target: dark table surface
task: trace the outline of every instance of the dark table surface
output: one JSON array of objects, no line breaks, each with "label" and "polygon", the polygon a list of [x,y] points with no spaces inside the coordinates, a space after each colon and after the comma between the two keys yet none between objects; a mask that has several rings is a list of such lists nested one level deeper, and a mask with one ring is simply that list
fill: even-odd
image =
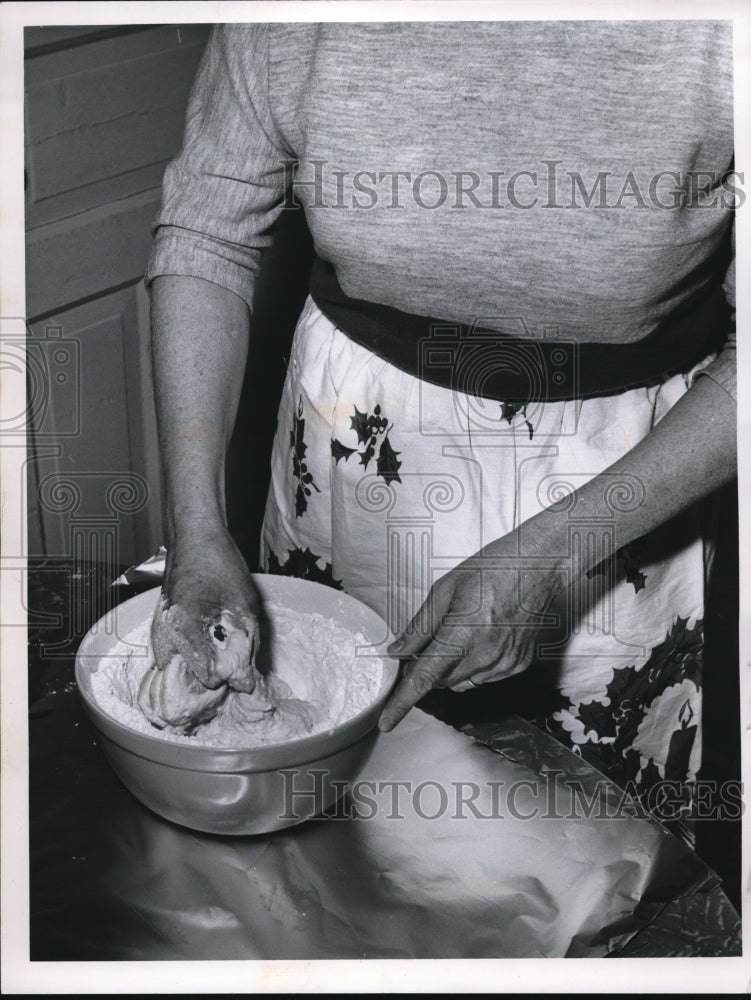
[{"label": "dark table surface", "polygon": [[[136,587],[111,587],[112,571],[95,565],[74,566],[70,561],[49,559],[30,564],[28,598],[29,620],[30,826],[31,960],[106,959],[88,949],[75,930],[96,890],[87,862],[86,840],[73,822],[60,822],[58,829],[50,829],[50,809],[70,810],[89,791],[80,787],[80,775],[96,773],[101,807],[114,822],[125,823],[130,811],[143,809],[120,784],[104,762],[91,727],[80,706],[74,679],[74,653],[86,630],[111,607],[137,593]],[[741,954],[741,924],[717,879],[710,879],[707,889],[672,900],[617,954],[621,957],[733,956]],[[140,958],[136,924],[125,911],[112,915],[114,933],[135,935],[131,947],[119,957]],[[470,719],[461,728],[493,751],[494,747],[493,726],[472,724]],[[554,753],[569,754],[542,732],[539,737]],[[126,869],[118,873],[118,858],[113,857],[109,878],[128,878]]]}]

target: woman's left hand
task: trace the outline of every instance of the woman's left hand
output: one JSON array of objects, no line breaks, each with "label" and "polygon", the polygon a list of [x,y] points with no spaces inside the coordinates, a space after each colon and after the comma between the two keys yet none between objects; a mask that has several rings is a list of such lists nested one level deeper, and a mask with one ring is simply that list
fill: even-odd
[{"label": "woman's left hand", "polygon": [[386,704],[379,721],[379,729],[391,730],[420,699],[435,687],[463,690],[520,673],[529,667],[536,657],[538,644],[550,627],[558,625],[557,617],[546,612],[568,582],[559,560],[530,559],[519,554],[519,532],[513,532],[485,547],[450,571],[433,586],[426,601],[401,635],[389,648],[389,654],[407,662],[400,683]]}]

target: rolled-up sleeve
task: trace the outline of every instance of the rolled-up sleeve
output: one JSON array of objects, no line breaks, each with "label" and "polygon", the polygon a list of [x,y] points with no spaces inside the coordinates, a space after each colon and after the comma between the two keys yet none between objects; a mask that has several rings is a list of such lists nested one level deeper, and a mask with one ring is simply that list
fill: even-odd
[{"label": "rolled-up sleeve", "polygon": [[153,226],[154,239],[145,277],[147,286],[159,275],[189,275],[209,280],[241,296],[251,309],[254,284],[262,250],[271,242],[270,230],[283,205],[286,179],[284,163],[291,155],[276,130],[268,99],[268,25],[217,25],[210,36],[189,100],[182,148],[164,174],[161,208]]},{"label": "rolled-up sleeve", "polygon": [[714,360],[708,366],[698,373],[697,377],[702,376],[709,377],[722,386],[737,402],[736,356],[736,294],[735,271],[735,244],[733,231],[733,257],[726,273],[723,286],[726,299],[732,311],[731,316],[731,325],[728,332],[728,337],[722,349]]}]

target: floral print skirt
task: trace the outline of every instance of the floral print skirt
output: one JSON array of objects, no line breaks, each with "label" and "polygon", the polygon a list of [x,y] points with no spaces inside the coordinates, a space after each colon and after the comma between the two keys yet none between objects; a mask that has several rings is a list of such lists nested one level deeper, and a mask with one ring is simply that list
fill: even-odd
[{"label": "floral print skirt", "polygon": [[[262,565],[267,571],[298,576],[343,589],[377,611],[397,635],[424,601],[433,582],[449,569],[612,464],[640,440],[683,394],[700,367],[651,387],[594,399],[515,406],[439,387],[399,370],[346,336],[308,299],[297,326],[280,407],[262,539]],[[548,655],[521,676],[500,682],[517,701],[510,705],[644,801],[667,782],[679,783],[679,797],[688,797],[701,763],[702,635],[705,581],[712,550],[707,505],[691,510],[626,549],[617,550],[589,573],[557,642],[548,643]]]}]

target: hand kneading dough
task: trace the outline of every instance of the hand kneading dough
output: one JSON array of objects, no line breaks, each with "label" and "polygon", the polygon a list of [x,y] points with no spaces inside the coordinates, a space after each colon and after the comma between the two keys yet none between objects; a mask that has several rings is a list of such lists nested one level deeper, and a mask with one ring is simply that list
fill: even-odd
[{"label": "hand kneading dough", "polygon": [[212,623],[209,628],[214,654],[215,673],[223,682],[236,681],[233,686],[237,688],[241,679],[245,681],[241,688],[249,693],[253,690],[258,676],[251,667],[254,656],[254,631],[253,622],[243,617],[237,618],[232,612],[224,610],[221,614],[218,622]]},{"label": "hand kneading dough", "polygon": [[[254,690],[258,676],[251,666],[254,649],[254,630],[252,622],[239,619],[230,611],[223,611],[218,620],[211,623],[208,630],[212,648],[212,673],[224,683],[211,690],[199,681],[179,651],[174,652],[163,669],[158,669],[155,662],[144,676],[139,688],[137,702],[146,717],[157,728],[169,727],[179,732],[187,732],[213,718],[229,693],[227,684],[230,680],[242,678],[249,693]],[[182,612],[178,607],[165,608],[163,597],[157,612],[169,635],[173,629],[175,618]],[[246,718],[255,721],[272,708],[263,696],[255,701],[254,708],[246,706]]]},{"label": "hand kneading dough", "polygon": [[138,690],[137,703],[146,718],[157,728],[168,726],[180,731],[186,731],[214,717],[219,707],[229,693],[226,685],[212,690],[203,686],[185,665],[179,654],[175,654],[162,671],[153,666],[144,674]]},{"label": "hand kneading dough", "polygon": [[[281,743],[327,730],[356,715],[376,699],[383,675],[383,661],[375,655],[357,656],[357,650],[368,645],[364,636],[320,615],[292,613],[276,605],[267,604],[263,638],[256,658],[260,673],[252,693],[232,690],[225,684],[216,689],[204,688],[177,654],[162,671],[156,668],[150,643],[149,622],[145,622],[119,643],[91,676],[92,693],[101,708],[118,721],[138,731],[170,740],[216,747],[241,748]],[[212,636],[218,654],[232,670],[248,648],[238,636],[232,616],[221,616],[219,633]]]}]

